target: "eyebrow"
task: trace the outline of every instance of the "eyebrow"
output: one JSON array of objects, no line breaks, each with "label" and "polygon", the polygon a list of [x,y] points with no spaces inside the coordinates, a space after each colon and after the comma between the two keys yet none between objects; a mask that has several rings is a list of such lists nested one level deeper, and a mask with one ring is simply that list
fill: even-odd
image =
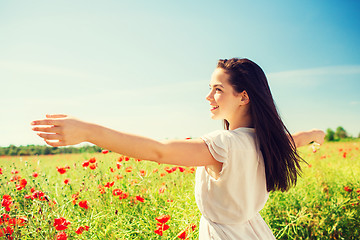
[{"label": "eyebrow", "polygon": [[212,86],[209,84],[210,87],[219,87],[219,86],[223,88],[224,88],[224,86],[220,84],[215,84]]}]

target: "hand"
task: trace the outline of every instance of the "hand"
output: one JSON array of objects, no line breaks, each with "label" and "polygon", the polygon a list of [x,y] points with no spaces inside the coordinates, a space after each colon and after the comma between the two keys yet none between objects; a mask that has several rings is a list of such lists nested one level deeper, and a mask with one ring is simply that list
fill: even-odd
[{"label": "hand", "polygon": [[319,145],[323,144],[325,136],[325,132],[321,130],[317,129],[313,129],[312,131],[311,129],[312,140],[315,142],[321,144]]},{"label": "hand", "polygon": [[57,114],[51,115],[47,114],[46,119],[40,120],[36,120],[30,123],[35,127],[31,129],[38,132],[37,135],[43,138],[46,143],[54,147],[73,145],[86,141],[87,123],[68,116],[63,114]]}]

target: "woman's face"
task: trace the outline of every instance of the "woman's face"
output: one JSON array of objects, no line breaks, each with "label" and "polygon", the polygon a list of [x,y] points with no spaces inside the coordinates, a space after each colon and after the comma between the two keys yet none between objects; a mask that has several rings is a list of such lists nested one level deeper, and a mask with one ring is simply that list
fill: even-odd
[{"label": "woman's face", "polygon": [[229,76],[224,70],[220,68],[216,68],[212,75],[210,83],[210,91],[206,98],[209,102],[211,107],[210,106],[211,118],[214,119],[225,119],[230,122],[233,118],[239,108],[239,102],[241,99],[241,94],[236,92],[230,84],[229,81]]}]

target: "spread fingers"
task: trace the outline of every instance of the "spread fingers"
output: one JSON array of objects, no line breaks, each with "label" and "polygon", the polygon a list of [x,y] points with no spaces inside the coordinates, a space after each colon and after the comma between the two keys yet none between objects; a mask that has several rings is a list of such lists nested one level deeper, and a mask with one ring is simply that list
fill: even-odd
[{"label": "spread fingers", "polygon": [[62,140],[62,136],[58,134],[54,134],[42,133],[37,133],[38,137],[39,136],[45,140],[57,140],[61,141]]},{"label": "spread fingers", "polygon": [[42,132],[57,133],[57,134],[61,133],[61,128],[56,126],[46,126],[42,127],[33,127],[32,130],[35,131]]},{"label": "spread fingers", "polygon": [[60,125],[60,121],[62,120],[52,119],[44,119],[42,120],[36,120],[32,122],[31,121],[31,125],[51,125],[58,126]]}]

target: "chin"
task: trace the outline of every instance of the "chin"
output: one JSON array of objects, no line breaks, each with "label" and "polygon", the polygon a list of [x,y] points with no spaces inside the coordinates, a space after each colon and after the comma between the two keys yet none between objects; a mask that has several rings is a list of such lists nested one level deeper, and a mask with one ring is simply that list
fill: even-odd
[{"label": "chin", "polygon": [[211,113],[211,117],[210,115],[211,119],[216,120],[222,120],[224,119],[216,115],[212,114]]}]

